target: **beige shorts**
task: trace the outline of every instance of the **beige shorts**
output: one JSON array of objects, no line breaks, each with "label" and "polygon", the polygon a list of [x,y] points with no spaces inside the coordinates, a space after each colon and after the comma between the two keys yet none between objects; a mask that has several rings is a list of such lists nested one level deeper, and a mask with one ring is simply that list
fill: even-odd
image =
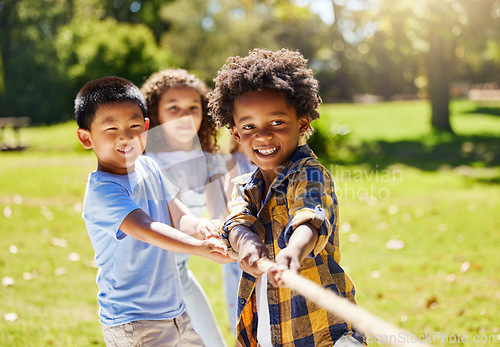
[{"label": "beige shorts", "polygon": [[204,346],[200,336],[194,331],[188,314],[185,312],[176,318],[168,320],[142,320],[115,326],[109,326],[102,324],[103,336],[107,347],[118,347],[131,346],[135,347],[144,346],[150,347],[155,346]]}]

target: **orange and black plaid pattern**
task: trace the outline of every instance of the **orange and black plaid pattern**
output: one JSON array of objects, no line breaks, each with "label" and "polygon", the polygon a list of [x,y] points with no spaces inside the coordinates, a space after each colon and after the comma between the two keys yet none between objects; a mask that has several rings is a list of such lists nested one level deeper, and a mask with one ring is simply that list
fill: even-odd
[{"label": "orange and black plaid pattern", "polygon": [[[338,230],[338,203],[334,190],[333,181],[328,171],[318,161],[308,145],[300,146],[291,161],[282,169],[279,175],[273,182],[266,197],[262,196],[264,181],[259,170],[254,173],[241,176],[234,180],[235,184],[230,215],[224,224],[224,232],[223,236],[226,240],[232,228],[237,225],[245,225],[258,234],[269,250],[269,256],[271,260],[287,245],[291,235],[296,227],[304,223],[309,223],[318,230],[319,237],[313,252],[306,258],[301,266],[301,275],[354,302],[354,286],[350,278],[339,265],[340,260]],[[338,338],[346,334],[351,334],[360,341],[364,341],[364,336],[351,330],[351,326],[288,288],[277,288],[269,284],[267,289],[271,329],[272,346],[332,346]],[[257,346],[257,315],[255,293],[256,278],[244,272],[240,282],[238,297],[238,341],[245,346]]]}]

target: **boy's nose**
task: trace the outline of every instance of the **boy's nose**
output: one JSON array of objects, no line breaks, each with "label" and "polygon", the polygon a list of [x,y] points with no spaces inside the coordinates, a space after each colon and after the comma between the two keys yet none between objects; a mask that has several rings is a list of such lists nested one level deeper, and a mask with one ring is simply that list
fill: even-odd
[{"label": "boy's nose", "polygon": [[132,132],[128,129],[127,129],[122,132],[121,137],[125,139],[132,139],[134,137]]},{"label": "boy's nose", "polygon": [[261,140],[266,140],[271,138],[272,137],[272,133],[267,129],[263,129],[257,132],[256,133],[256,139]]}]

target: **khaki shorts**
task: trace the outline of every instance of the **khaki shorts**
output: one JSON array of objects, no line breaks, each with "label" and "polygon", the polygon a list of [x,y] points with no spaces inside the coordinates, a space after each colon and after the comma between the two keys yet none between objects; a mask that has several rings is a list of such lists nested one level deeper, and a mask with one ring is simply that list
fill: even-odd
[{"label": "khaki shorts", "polygon": [[205,346],[198,334],[194,330],[188,315],[185,311],[179,317],[168,320],[141,320],[116,326],[109,326],[102,324],[103,336],[107,347],[120,347],[131,346],[135,347],[144,346],[150,347],[155,346]]}]

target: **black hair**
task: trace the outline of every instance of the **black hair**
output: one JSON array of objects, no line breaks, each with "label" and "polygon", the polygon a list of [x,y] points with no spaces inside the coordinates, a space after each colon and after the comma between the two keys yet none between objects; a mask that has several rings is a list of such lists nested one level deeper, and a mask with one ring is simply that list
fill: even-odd
[{"label": "black hair", "polygon": [[254,49],[245,57],[230,57],[214,79],[215,87],[213,91],[208,94],[209,100],[209,111],[215,122],[219,127],[223,126],[234,127],[234,101],[245,92],[269,90],[284,94],[289,105],[295,108],[298,117],[308,116],[312,122],[320,116],[317,109],[322,102],[318,92],[318,81],[314,78],[312,70],[307,68],[307,61],[300,52],[284,48],[275,52],[264,49]]},{"label": "black hair", "polygon": [[114,76],[109,76],[91,81],[84,85],[77,95],[75,101],[75,116],[78,127],[89,131],[92,123],[99,108],[114,103],[122,103],[129,102],[138,105],[141,109],[144,118],[146,116],[146,105],[143,97],[138,87],[130,81],[126,79]]}]

